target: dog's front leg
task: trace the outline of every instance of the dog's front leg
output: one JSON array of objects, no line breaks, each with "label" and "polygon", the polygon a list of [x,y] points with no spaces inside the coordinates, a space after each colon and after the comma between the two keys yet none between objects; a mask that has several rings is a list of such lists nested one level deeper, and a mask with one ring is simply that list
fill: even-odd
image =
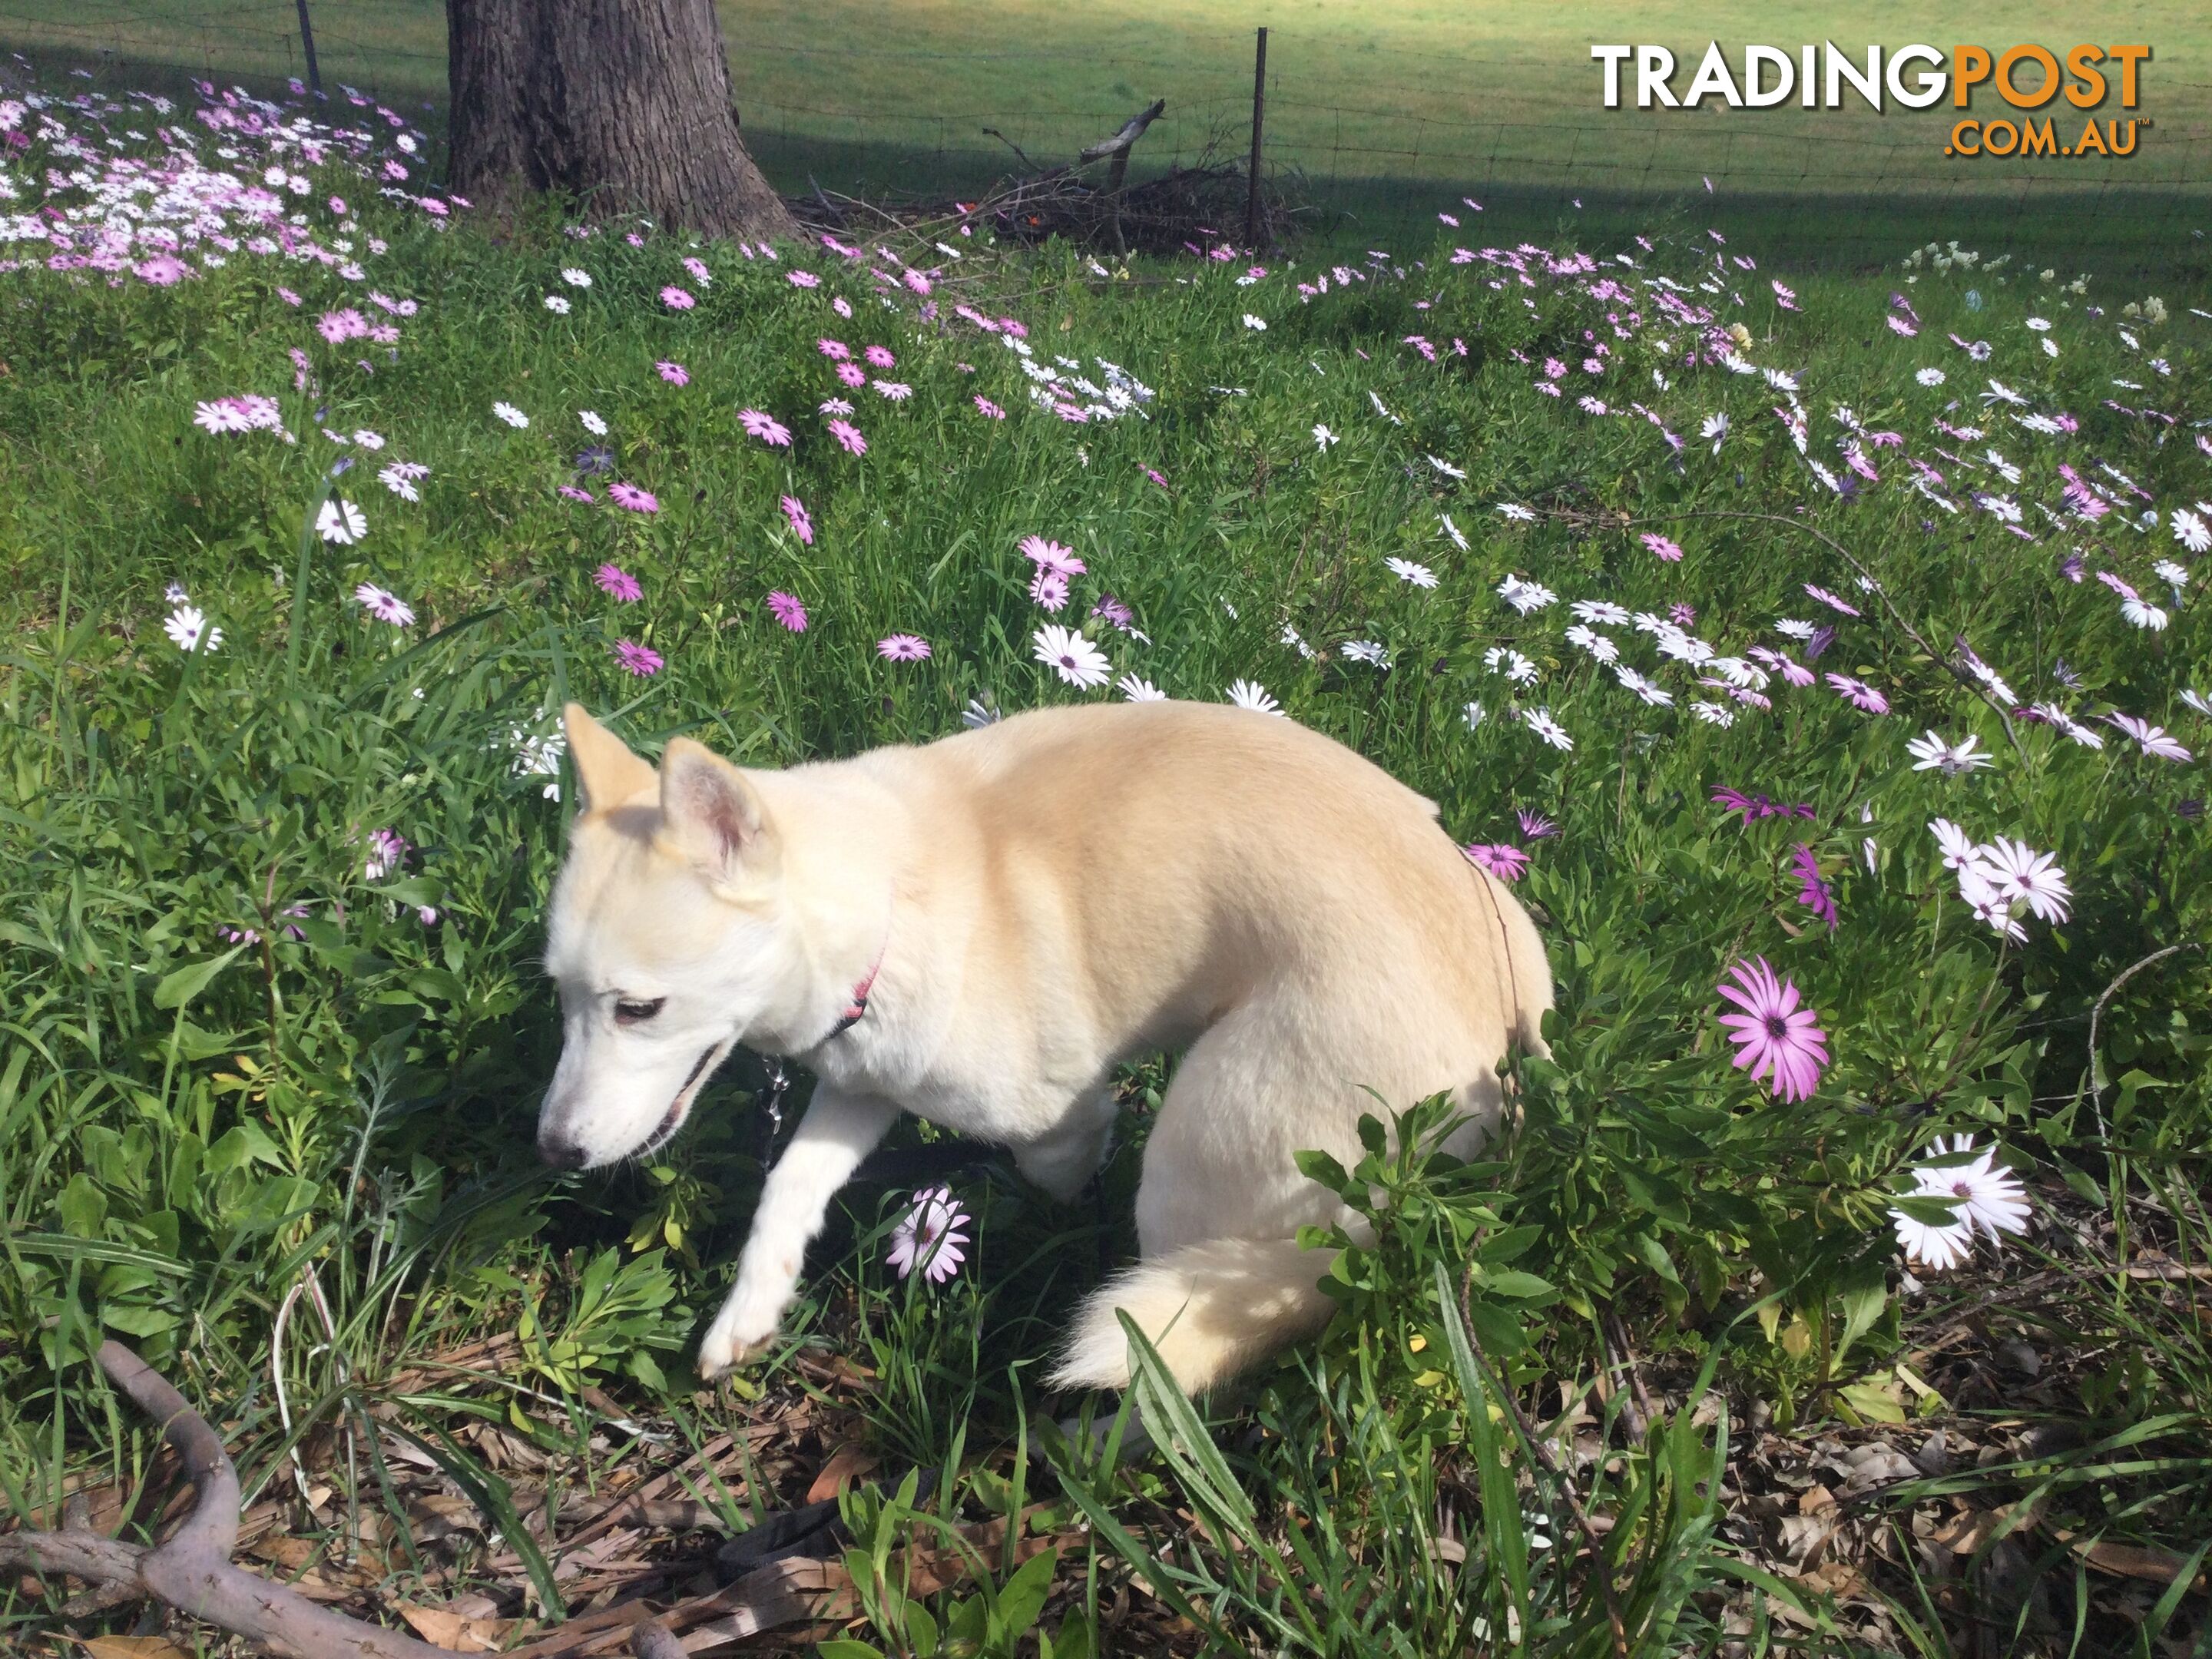
[{"label": "dog's front leg", "polygon": [[712,1379],[759,1353],[774,1336],[782,1313],[793,1297],[805,1248],[823,1226],[828,1202],[896,1120],[898,1107],[878,1097],[842,1094],[826,1085],[818,1085],[804,1118],[767,1178],[732,1289],[704,1340],[698,1361],[702,1375]]}]

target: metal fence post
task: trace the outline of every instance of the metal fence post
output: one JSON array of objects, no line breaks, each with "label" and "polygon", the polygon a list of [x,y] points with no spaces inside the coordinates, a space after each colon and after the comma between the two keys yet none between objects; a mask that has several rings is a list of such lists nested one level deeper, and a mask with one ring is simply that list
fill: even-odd
[{"label": "metal fence post", "polygon": [[1248,244],[1256,249],[1261,245],[1262,230],[1260,174],[1262,140],[1267,37],[1267,28],[1261,26],[1257,32],[1252,124],[1252,138],[1249,168],[1246,228]]},{"label": "metal fence post", "polygon": [[319,99],[322,94],[318,63],[312,32],[308,0],[296,0],[296,4],[302,51],[307,67],[310,90]]}]

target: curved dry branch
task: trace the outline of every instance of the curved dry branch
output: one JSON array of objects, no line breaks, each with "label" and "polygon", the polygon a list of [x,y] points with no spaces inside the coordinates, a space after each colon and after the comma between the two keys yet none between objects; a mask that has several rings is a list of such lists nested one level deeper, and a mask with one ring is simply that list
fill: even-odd
[{"label": "curved dry branch", "polygon": [[[28,1531],[0,1536],[0,1567],[47,1577],[73,1577],[148,1598],[297,1659],[446,1659],[450,1650],[329,1611],[290,1589],[237,1567],[229,1559],[237,1539],[240,1489],[236,1470],[216,1433],[172,1386],[122,1344],[103,1342],[97,1361],[114,1385],[161,1427],[195,1490],[196,1505],[171,1538],[151,1549],[82,1530]],[[666,1628],[648,1619],[641,1627],[635,1649],[641,1659],[668,1659]]]}]

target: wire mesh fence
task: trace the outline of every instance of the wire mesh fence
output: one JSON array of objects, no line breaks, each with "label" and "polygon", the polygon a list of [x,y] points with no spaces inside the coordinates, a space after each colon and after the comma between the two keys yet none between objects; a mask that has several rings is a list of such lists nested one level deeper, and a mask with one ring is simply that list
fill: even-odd
[{"label": "wire mesh fence", "polygon": [[[1270,32],[1263,166],[1313,235],[1346,244],[1433,231],[1437,213],[1486,216],[1467,229],[1491,241],[1583,224],[1607,235],[1684,215],[1754,222],[1770,253],[1817,264],[1880,260],[1933,239],[2100,266],[2203,265],[2212,225],[2212,84],[2166,71],[2130,155],[1960,159],[1943,154],[1954,111],[1606,110],[1598,107],[1595,69],[1574,52],[1541,47],[1471,57],[1293,30]],[[1170,38],[1139,27],[1050,43],[981,31],[928,45],[831,25],[790,28],[724,6],[735,100],[749,149],[785,191],[939,199],[976,192],[1024,166],[1065,163],[1158,96],[1168,107],[1133,153],[1134,179],[1206,158],[1242,158],[1251,140],[1254,37],[1247,32],[1179,26]],[[189,76],[252,85],[306,75],[295,0],[0,0],[0,41],[46,75],[80,73],[121,85]],[[442,0],[313,0],[313,30],[322,78],[420,111],[446,98],[445,18]],[[2074,116],[2051,118],[2069,139]]]}]

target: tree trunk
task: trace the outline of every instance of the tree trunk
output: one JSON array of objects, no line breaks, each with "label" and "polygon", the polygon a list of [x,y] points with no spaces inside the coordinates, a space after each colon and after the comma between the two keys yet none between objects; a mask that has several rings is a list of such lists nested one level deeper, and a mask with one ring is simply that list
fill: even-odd
[{"label": "tree trunk", "polygon": [[572,196],[591,217],[633,215],[710,235],[762,239],[798,236],[797,227],[742,146],[713,0],[447,0],[453,188],[486,207],[514,206],[526,192],[556,191]]}]

